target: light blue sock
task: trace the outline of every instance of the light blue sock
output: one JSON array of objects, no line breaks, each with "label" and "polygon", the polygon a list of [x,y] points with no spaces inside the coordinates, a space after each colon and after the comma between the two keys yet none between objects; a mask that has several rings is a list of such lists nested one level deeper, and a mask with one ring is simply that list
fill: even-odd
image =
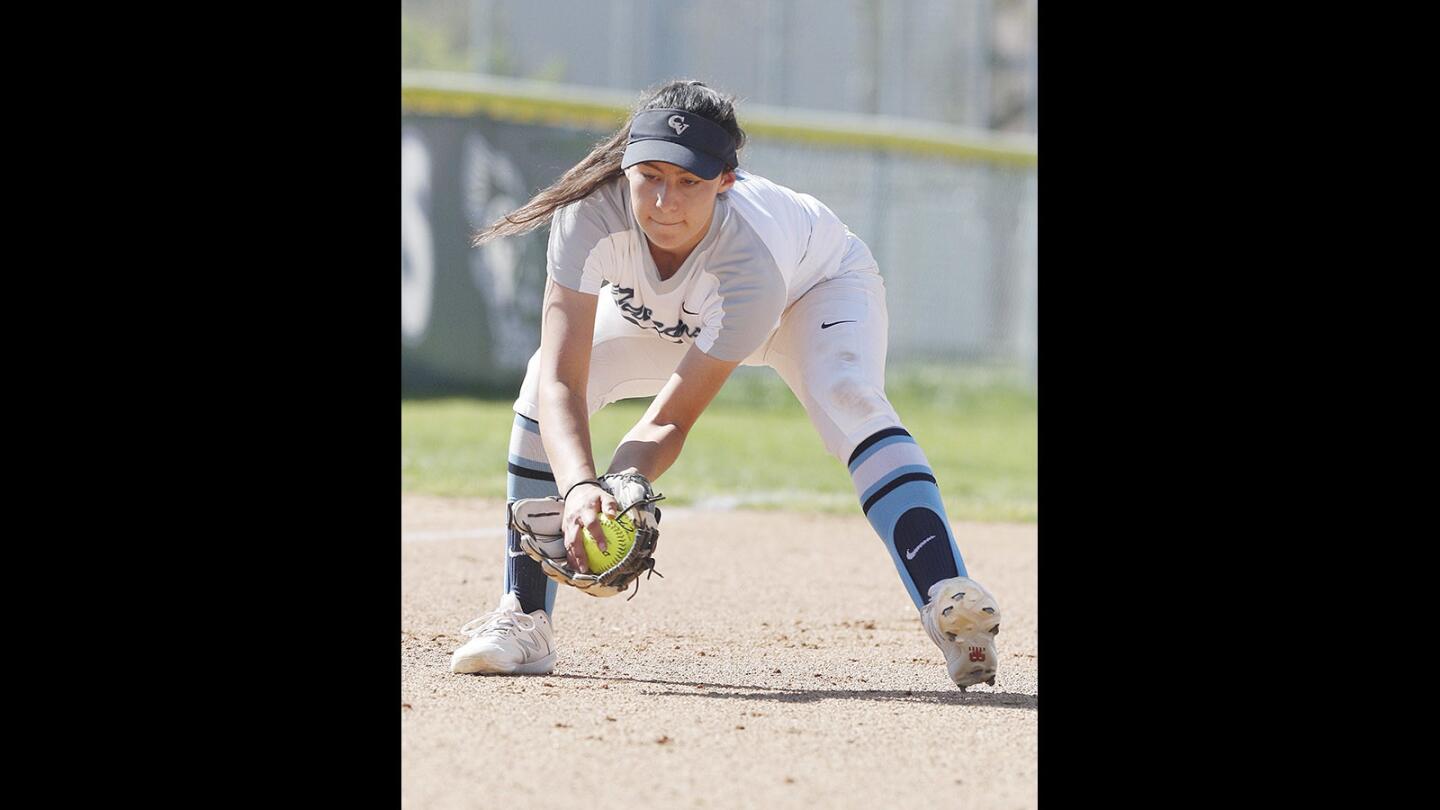
[{"label": "light blue sock", "polygon": [[884,543],[917,609],[921,609],[927,603],[929,586],[938,581],[968,574],[954,539],[934,475],[922,450],[907,431],[900,427],[891,427],[877,432],[860,443],[850,457],[848,467],[865,515]]}]

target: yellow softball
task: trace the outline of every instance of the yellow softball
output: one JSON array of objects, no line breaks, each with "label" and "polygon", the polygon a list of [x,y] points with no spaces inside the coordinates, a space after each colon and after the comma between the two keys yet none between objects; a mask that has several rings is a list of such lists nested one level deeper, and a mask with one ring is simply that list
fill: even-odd
[{"label": "yellow softball", "polygon": [[605,536],[608,552],[601,552],[589,531],[582,527],[582,539],[591,573],[598,574],[611,568],[627,555],[634,544],[636,533],[632,520],[623,514],[616,519],[612,519],[602,514],[600,520]]}]

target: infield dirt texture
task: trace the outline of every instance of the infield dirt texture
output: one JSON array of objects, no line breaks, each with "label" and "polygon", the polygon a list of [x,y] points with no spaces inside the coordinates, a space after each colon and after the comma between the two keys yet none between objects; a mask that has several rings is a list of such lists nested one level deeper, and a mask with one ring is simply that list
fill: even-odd
[{"label": "infield dirt texture", "polygon": [[502,589],[503,502],[406,494],[402,498],[402,805],[407,808],[570,808],[585,806],[665,808],[882,807],[1024,808],[1037,806],[1037,525],[954,523],[969,572],[995,595],[1002,609],[997,686],[960,691],[947,679],[941,653],[929,640],[884,548],[858,510],[848,516],[749,511],[716,512],[664,507],[656,559],[659,575],[641,583],[639,596],[596,599],[562,587],[556,600],[557,665],[550,676],[494,677],[450,674],[448,664],[465,622],[493,609]]}]

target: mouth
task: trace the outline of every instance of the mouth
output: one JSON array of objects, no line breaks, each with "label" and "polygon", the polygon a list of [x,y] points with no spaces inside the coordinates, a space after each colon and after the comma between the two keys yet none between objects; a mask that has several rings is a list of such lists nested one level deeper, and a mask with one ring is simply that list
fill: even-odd
[{"label": "mouth", "polygon": [[652,224],[664,226],[668,227],[672,227],[677,226],[683,224],[683,221],[672,223],[661,222],[657,220],[650,220]]}]

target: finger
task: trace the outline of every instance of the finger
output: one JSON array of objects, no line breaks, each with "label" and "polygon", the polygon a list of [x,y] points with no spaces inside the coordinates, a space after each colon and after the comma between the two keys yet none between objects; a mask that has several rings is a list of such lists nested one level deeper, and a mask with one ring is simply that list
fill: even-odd
[{"label": "finger", "polygon": [[571,569],[580,573],[590,573],[588,568],[587,559],[583,549],[583,539],[581,529],[581,518],[577,515],[567,526],[567,536],[565,542],[566,557]]},{"label": "finger", "polygon": [[612,519],[615,519],[619,513],[619,505],[617,500],[612,496],[607,493],[602,496],[603,512]]},{"label": "finger", "polygon": [[592,522],[587,526],[593,539],[594,538],[596,546],[603,552],[608,553],[608,543],[600,520],[597,514]]},{"label": "finger", "polygon": [[590,573],[588,567],[586,557],[581,548],[582,544],[579,539],[579,532],[577,531],[572,541],[567,541],[566,548],[566,556],[569,564],[572,569],[580,573]]},{"label": "finger", "polygon": [[592,502],[587,502],[580,512],[580,522],[589,532],[599,549],[603,552],[608,550],[604,532],[600,520],[602,509],[599,497]]}]

